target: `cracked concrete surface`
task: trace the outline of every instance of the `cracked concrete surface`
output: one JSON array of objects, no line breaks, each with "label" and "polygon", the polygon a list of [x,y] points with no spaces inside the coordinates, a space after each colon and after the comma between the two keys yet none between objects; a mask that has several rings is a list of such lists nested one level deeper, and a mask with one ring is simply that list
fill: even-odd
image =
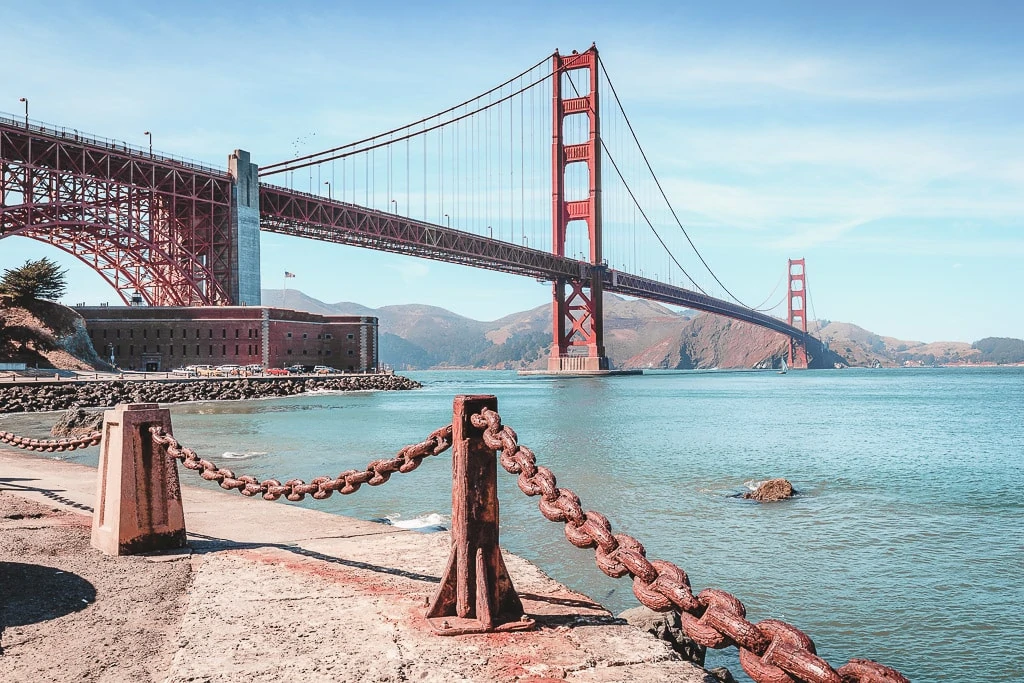
[{"label": "cracked concrete surface", "polygon": [[[444,637],[434,634],[424,616],[425,606],[435,591],[447,560],[449,534],[422,534],[292,506],[249,499],[234,494],[184,486],[183,500],[191,550],[148,558],[107,558],[79,543],[74,552],[108,567],[138,563],[157,568],[188,568],[191,580],[183,582],[176,608],[167,610],[168,629],[149,629],[163,671],[108,667],[107,672],[134,672],[131,680],[204,681],[500,681],[660,682],[703,683],[713,680],[701,669],[678,659],[665,643],[616,620],[599,605],[551,580],[532,564],[505,553],[505,561],[527,613],[538,622],[534,631]],[[78,512],[92,504],[95,469],[8,451],[0,451],[0,490],[59,509],[66,500]],[[89,629],[97,629],[105,640],[96,657],[119,657],[119,644],[101,620],[89,620],[102,602],[116,597],[100,591],[95,605],[50,622],[57,628],[64,619],[72,639]],[[119,680],[108,676],[62,678],[61,667],[48,666],[21,680]],[[32,534],[21,527],[47,526],[34,519],[22,519],[18,528],[5,521],[0,533]],[[120,598],[125,620],[132,623],[132,601]],[[64,525],[87,537],[88,529],[80,523]],[[0,657],[0,680],[4,680],[6,654]]]}]

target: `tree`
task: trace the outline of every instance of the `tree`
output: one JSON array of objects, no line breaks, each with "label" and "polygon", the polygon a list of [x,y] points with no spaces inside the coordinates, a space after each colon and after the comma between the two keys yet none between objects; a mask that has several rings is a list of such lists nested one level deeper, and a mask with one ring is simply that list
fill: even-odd
[{"label": "tree", "polygon": [[37,298],[58,299],[65,293],[67,287],[65,278],[66,270],[62,269],[54,262],[47,258],[34,261],[28,260],[22,267],[5,270],[0,280],[0,296],[8,297],[17,303],[23,304]]}]

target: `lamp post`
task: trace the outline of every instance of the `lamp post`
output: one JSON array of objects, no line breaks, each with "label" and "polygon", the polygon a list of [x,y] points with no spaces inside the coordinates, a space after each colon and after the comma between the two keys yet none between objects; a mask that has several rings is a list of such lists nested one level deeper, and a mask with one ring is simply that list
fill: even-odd
[{"label": "lamp post", "polygon": [[447,227],[450,229],[450,218],[448,213],[444,214],[444,219],[445,217]]},{"label": "lamp post", "polygon": [[109,359],[111,367],[116,367],[115,365],[114,346],[111,342],[107,344],[107,349],[109,353]]},{"label": "lamp post", "polygon": [[328,195],[329,201],[333,201],[332,193],[332,189],[331,182],[329,181],[324,181],[324,183],[327,187],[328,191]]},{"label": "lamp post", "polygon": [[394,206],[394,213],[397,214],[398,212],[398,204],[397,199],[391,199],[390,201]]},{"label": "lamp post", "polygon": [[28,98],[24,97],[20,97],[18,101],[24,103],[25,117],[25,123],[26,129],[29,125],[29,102]]},{"label": "lamp post", "polygon": [[492,226],[488,225],[487,227],[488,233],[489,238],[493,238],[493,233]]},{"label": "lamp post", "polygon": [[528,241],[527,237],[524,233],[522,236],[522,243],[524,247],[528,247]]},{"label": "lamp post", "polygon": [[153,151],[152,138],[152,134],[150,131],[146,131],[145,130],[144,135],[148,137],[149,143],[149,155],[152,156]]}]

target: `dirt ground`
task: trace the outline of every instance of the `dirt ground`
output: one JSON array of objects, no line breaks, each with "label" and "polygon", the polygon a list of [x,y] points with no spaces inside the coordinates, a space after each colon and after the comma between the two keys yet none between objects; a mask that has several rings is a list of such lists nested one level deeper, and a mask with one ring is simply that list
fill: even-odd
[{"label": "dirt ground", "polygon": [[91,518],[27,501],[21,497],[0,491],[0,681],[39,682],[76,681],[163,681],[176,648],[176,634],[184,609],[192,572],[188,554],[158,558],[131,557],[109,558],[89,546]]},{"label": "dirt ground", "polygon": [[188,511],[190,548],[157,555],[108,557],[90,547],[90,516],[97,471],[84,465],[0,450],[0,682],[148,682],[186,683],[383,681],[551,683],[562,680],[583,683],[712,683],[706,671],[678,658],[669,645],[615,618],[593,601],[554,582],[537,567],[508,553],[502,556],[536,630],[439,637],[425,613],[449,561],[451,539],[448,533],[424,534],[294,506],[275,504],[204,488],[183,486],[181,500]]}]

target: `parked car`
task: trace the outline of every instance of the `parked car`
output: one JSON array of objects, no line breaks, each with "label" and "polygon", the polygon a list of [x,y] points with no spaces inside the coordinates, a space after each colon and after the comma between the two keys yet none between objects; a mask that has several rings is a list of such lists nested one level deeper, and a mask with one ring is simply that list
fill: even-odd
[{"label": "parked car", "polygon": [[264,370],[262,364],[249,364],[242,369],[249,374],[263,374]]},{"label": "parked car", "polygon": [[197,375],[196,366],[187,366],[185,367],[180,367],[171,371],[171,374],[176,375],[189,377],[193,377]]},{"label": "parked car", "polygon": [[268,368],[265,372],[266,375],[273,376],[277,376],[286,375],[290,374],[288,369],[284,368]]},{"label": "parked car", "polygon": [[220,376],[220,372],[211,365],[197,365],[193,367],[195,367],[196,375],[200,377],[207,377]]},{"label": "parked car", "polygon": [[221,375],[228,376],[234,376],[242,374],[242,367],[238,365],[232,364],[227,364],[216,367],[216,369]]},{"label": "parked car", "polygon": [[305,366],[300,364],[296,364],[288,367],[285,369],[291,374],[306,374],[312,371],[312,366]]},{"label": "parked car", "polygon": [[329,366],[325,366],[319,365],[314,367],[313,372],[315,374],[335,374],[339,372],[338,370]]}]

